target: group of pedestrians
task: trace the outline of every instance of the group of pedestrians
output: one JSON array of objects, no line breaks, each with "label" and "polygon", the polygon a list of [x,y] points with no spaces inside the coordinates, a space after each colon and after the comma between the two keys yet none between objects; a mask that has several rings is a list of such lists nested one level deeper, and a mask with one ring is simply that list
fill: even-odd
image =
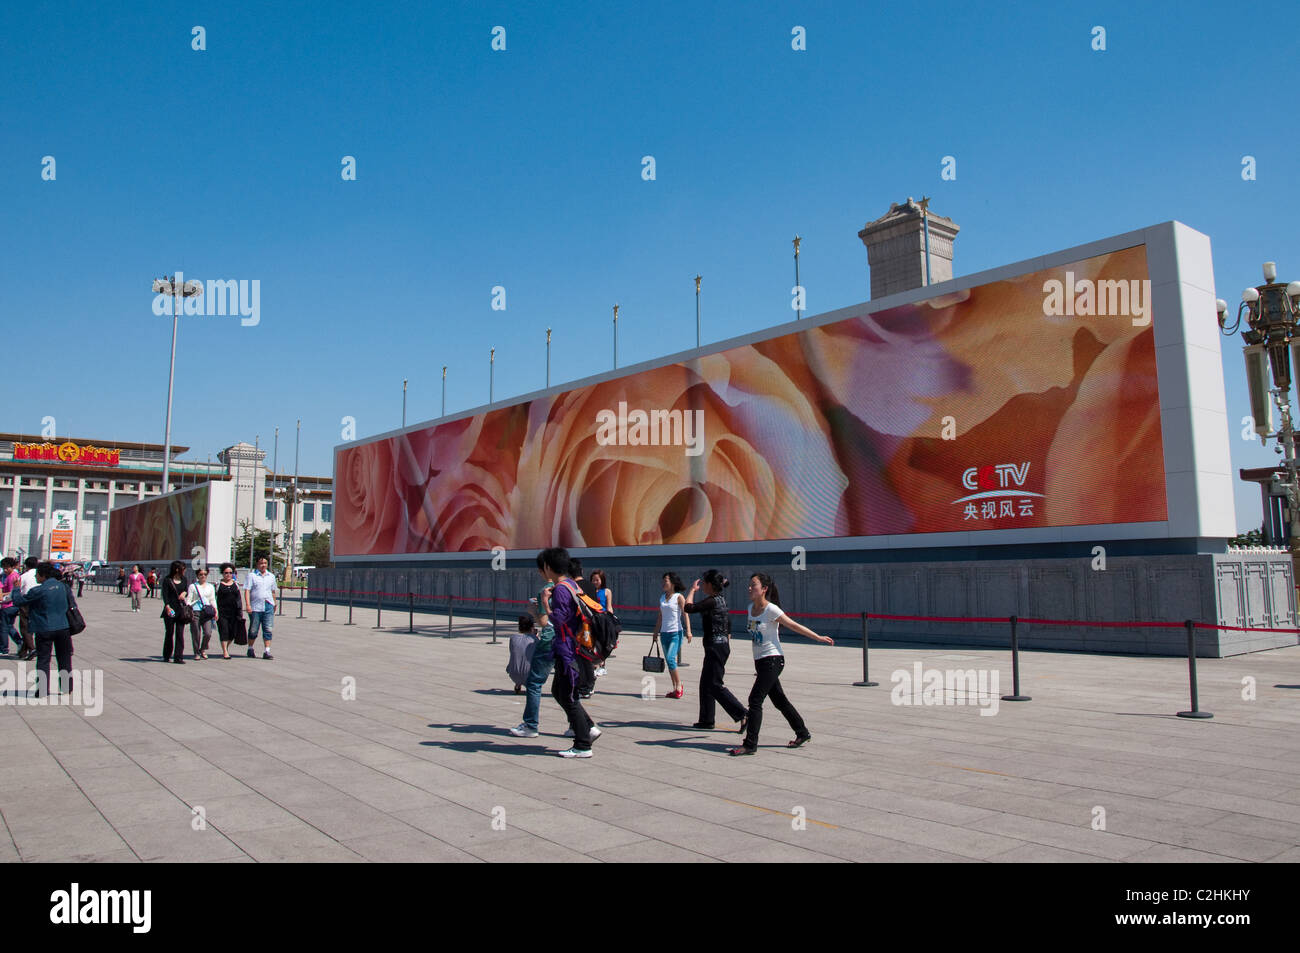
[{"label": "group of pedestrians", "polygon": [[[757,749],[764,703],[769,697],[796,733],[788,747],[801,747],[812,738],[807,726],[779,683],[785,662],[779,631],[780,625],[827,645],[834,641],[792,620],[780,607],[777,586],[767,573],[751,574],[748,589],[747,632],[753,647],[756,679],[744,706],[725,685],[725,672],[730,653],[731,621],[725,595],[730,580],[716,570],[708,570],[686,591],[677,573],[665,573],[653,640],[661,642],[674,688],[666,697],[684,698],[684,689],[676,666],[681,639],[692,640],[691,617],[700,616],[705,657],[701,673],[699,719],[691,727],[702,731],[715,729],[716,706],[720,705],[745,737],[740,745],[728,750],[731,756],[753,755]],[[576,599],[581,592],[581,564],[557,546],[538,553],[536,565],[547,583],[531,601],[531,615],[521,618],[521,632],[529,622],[537,640],[524,686],[527,692],[523,721],[509,732],[517,737],[538,737],[541,688],[554,670],[551,693],[566,715],[573,746],[557,753],[564,758],[592,758],[592,743],[602,734],[581,703],[591,695],[583,692],[585,656],[578,650],[578,635],[583,626]],[[613,600],[602,573],[593,572],[593,597],[605,611],[612,611]]]},{"label": "group of pedestrians", "polygon": [[[214,629],[221,646],[221,659],[231,660],[230,645],[246,645],[248,658],[256,658],[255,644],[260,630],[263,640],[263,660],[274,660],[271,650],[275,609],[279,596],[278,581],[268,570],[267,558],[257,559],[256,569],[249,573],[242,589],[237,580],[235,568],[230,562],[221,564],[219,582],[209,583],[207,568],[196,569],[194,582],[187,582],[184,562],[173,560],[161,585],[163,608],[161,614],[164,626],[163,661],[184,665],[185,630],[188,626],[194,660],[207,660]],[[138,611],[139,589],[132,590],[133,611]],[[129,580],[140,574],[136,566]]]},{"label": "group of pedestrians", "polygon": [[[75,579],[72,571],[62,571],[52,563],[29,557],[24,561],[22,574],[17,573],[18,560],[5,556],[0,563],[0,655],[7,655],[11,640],[20,647],[15,657],[20,661],[36,660],[39,677],[36,691],[37,697],[49,694],[54,687],[50,677],[51,657],[57,657],[60,693],[71,691],[71,663],[73,647],[68,617],[69,609],[77,605],[72,592]],[[14,630],[16,619],[19,631]]]}]

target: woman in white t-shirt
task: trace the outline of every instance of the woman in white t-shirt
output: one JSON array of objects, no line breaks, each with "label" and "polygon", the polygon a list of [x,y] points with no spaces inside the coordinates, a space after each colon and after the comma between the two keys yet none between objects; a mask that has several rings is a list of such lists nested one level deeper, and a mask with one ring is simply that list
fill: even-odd
[{"label": "woman in white t-shirt", "polygon": [[192,611],[190,625],[192,645],[196,659],[208,659],[207,651],[215,625],[216,615],[216,587],[207,581],[208,573],[206,569],[197,569],[196,574],[196,581],[189,586],[187,602]]},{"label": "woman in white t-shirt", "polygon": [[787,744],[792,748],[800,747],[812,738],[800,715],[785,695],[779,680],[785,661],[779,636],[779,626],[783,624],[792,630],[819,642],[833,645],[833,639],[819,635],[785,615],[777,603],[779,596],[775,585],[769,575],[757,573],[750,577],[748,593],[751,600],[748,616],[748,631],[753,643],[756,679],[748,699],[747,730],[743,746],[729,750],[731,756],[751,755],[756,752],[761,727],[763,702],[770,695],[774,705],[784,716],[797,735]]}]

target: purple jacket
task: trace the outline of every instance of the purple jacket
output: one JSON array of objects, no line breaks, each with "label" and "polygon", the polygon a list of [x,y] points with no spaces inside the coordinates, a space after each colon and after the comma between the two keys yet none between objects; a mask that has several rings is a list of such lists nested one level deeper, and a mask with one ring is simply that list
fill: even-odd
[{"label": "purple jacket", "polygon": [[574,696],[580,678],[575,657],[576,647],[576,635],[581,626],[573,594],[563,580],[555,585],[551,598],[551,620],[556,636],[553,642],[553,652],[558,664],[564,665]]}]

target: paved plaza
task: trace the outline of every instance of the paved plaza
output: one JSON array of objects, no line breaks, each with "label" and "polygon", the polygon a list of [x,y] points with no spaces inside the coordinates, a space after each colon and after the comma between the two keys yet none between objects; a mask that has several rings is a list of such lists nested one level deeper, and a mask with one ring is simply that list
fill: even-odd
[{"label": "paved plaza", "polygon": [[[75,668],[103,670],[103,713],[19,704],[11,691],[0,709],[0,859],[15,861],[1300,861],[1300,646],[1199,663],[1201,706],[1216,716],[1199,722],[1173,716],[1188,705],[1186,660],[1030,652],[1022,655],[1022,688],[1031,703],[967,704],[894,704],[891,673],[924,669],[998,670],[1000,694],[1011,694],[1010,656],[995,650],[889,647],[872,650],[873,689],[852,686],[862,673],[859,645],[818,646],[792,637],[783,684],[815,736],[802,750],[784,748],[793,733],[769,704],[757,757],[727,758],[735,733],[696,731],[699,641],[686,650],[685,699],[643,698],[644,635],[627,634],[588,708],[603,730],[591,761],[561,760],[563,715],[548,694],[542,701],[542,737],[517,740],[505,730],[521,721],[522,703],[506,677],[508,614],[492,646],[485,623],[456,620],[456,638],[444,638],[446,618],[417,615],[422,631],[408,635],[405,614],[383,619],[401,627],[375,631],[373,610],[358,611],[350,628],[336,607],[323,623],[320,605],[291,606],[276,620],[273,661],[234,658],[163,665],[159,600],[135,615],[117,595],[87,591],[81,603],[90,628],[76,639]],[[748,643],[735,643],[727,683],[743,700],[753,679]]]}]

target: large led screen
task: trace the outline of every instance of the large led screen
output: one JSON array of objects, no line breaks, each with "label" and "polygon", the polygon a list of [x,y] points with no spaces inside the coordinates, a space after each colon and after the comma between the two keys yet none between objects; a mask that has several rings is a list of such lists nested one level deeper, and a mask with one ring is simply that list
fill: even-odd
[{"label": "large led screen", "polygon": [[109,520],[108,557],[109,562],[190,560],[196,546],[206,549],[210,502],[209,487],[205,484],[188,490],[112,509]]},{"label": "large led screen", "polygon": [[336,450],[334,547],[340,557],[529,549],[715,543],[1147,522],[1167,520],[1161,425],[1146,252],[1139,246],[916,303],[849,318]]}]

